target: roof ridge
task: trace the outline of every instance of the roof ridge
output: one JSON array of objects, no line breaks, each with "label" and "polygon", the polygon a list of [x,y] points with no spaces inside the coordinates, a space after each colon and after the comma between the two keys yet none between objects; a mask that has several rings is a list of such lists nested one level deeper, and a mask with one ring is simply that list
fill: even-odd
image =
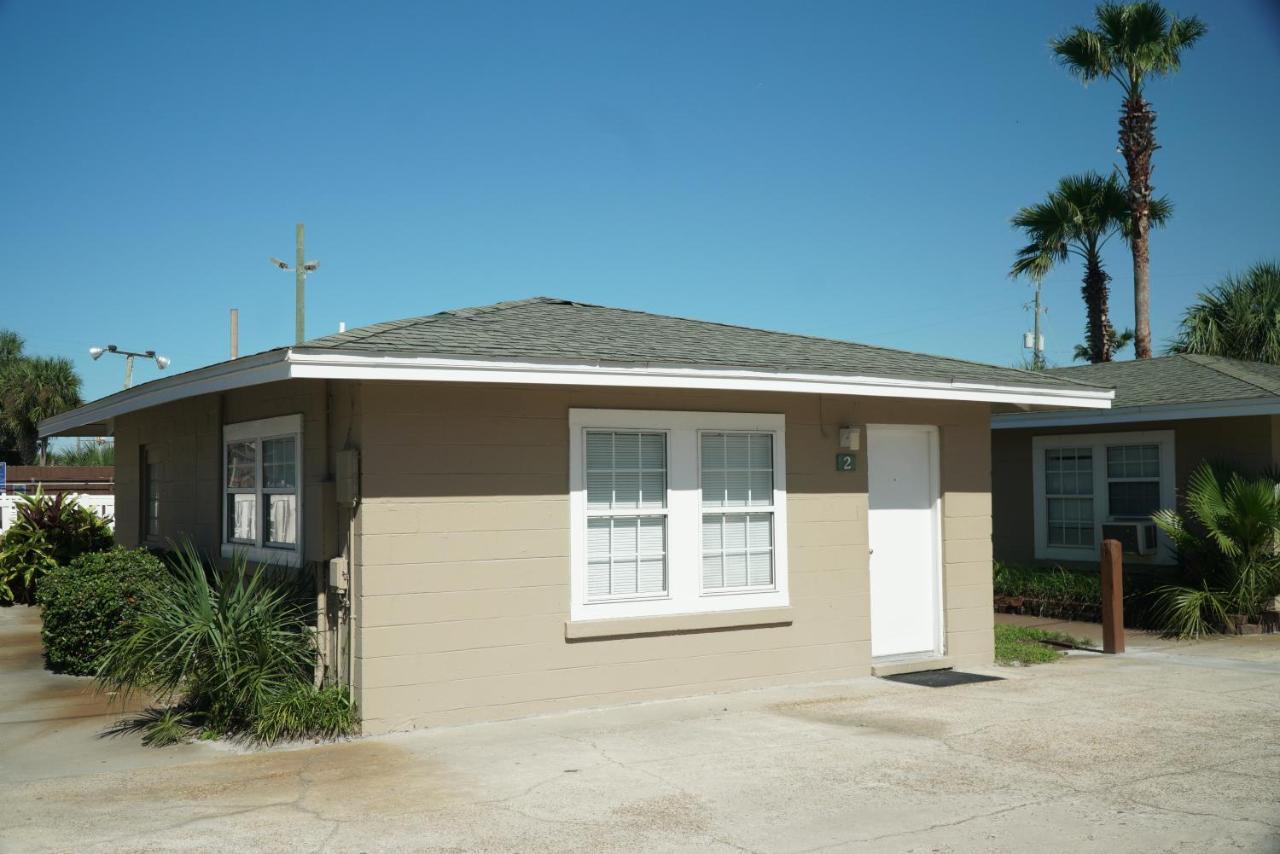
[{"label": "roof ridge", "polygon": [[430,314],[373,323],[307,341],[297,346],[305,347],[314,342],[323,341],[343,336],[343,341],[359,341],[388,330],[404,328],[430,322],[436,322],[449,318],[468,318],[534,303],[568,303],[569,301],[556,298],[539,296],[517,300],[503,301],[488,305],[441,310]]},{"label": "roof ridge", "polygon": [[[840,338],[836,338],[716,321],[669,314],[660,314],[641,310],[551,298],[533,298],[522,302],[532,302],[543,300],[560,304],[583,306],[652,317],[671,319],[732,329],[752,331],[831,344],[835,343],[864,348],[890,354],[902,354],[925,357],[963,365],[987,368],[995,367],[1012,372],[1023,374],[1033,378],[1042,378],[1044,372],[1012,367],[1005,367],[979,361],[867,343]],[[1111,387],[1073,380],[1079,385],[1102,388]]]},{"label": "roof ridge", "polygon": [[1274,385],[1267,384],[1267,379],[1245,367],[1250,363],[1225,357],[1211,356],[1199,354],[1175,354],[1208,368],[1224,374],[1254,387],[1271,395],[1280,394]]}]

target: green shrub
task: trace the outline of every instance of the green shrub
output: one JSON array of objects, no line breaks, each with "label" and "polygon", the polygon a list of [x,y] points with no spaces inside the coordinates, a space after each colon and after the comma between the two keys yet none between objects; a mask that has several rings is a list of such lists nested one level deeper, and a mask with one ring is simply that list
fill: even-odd
[{"label": "green shrub", "polygon": [[41,577],[54,568],[68,564],[79,555],[108,548],[113,543],[110,521],[100,517],[90,509],[79,504],[74,496],[62,494],[47,496],[39,492],[34,495],[23,496],[16,505],[16,519],[0,540],[0,603],[33,603]]},{"label": "green shrub", "polygon": [[132,632],[147,601],[168,578],[168,571],[161,561],[145,550],[128,550],[118,547],[108,551],[92,552],[76,557],[70,564],[50,569],[40,581],[37,598],[42,607],[42,634],[48,666],[54,671],[78,675],[93,675],[109,642],[122,639]]},{"label": "green shrub", "polygon": [[1272,475],[1251,476],[1203,463],[1189,477],[1184,501],[1190,516],[1190,523],[1174,510],[1160,510],[1153,518],[1162,531],[1172,540],[1189,583],[1162,587],[1157,612],[1161,626],[1170,636],[1195,637],[1227,630],[1238,619],[1258,620],[1268,601],[1280,593],[1280,554],[1276,553],[1280,536],[1280,479]]},{"label": "green shrub", "polygon": [[[1099,572],[1094,570],[1019,565],[995,562],[993,577],[993,592],[997,599],[1014,600],[1018,602],[1016,609],[1020,613],[1071,620],[1098,622],[1101,618],[1101,585]],[[1126,626],[1143,627],[1151,624],[1154,601],[1154,578],[1146,571],[1129,570],[1125,574],[1124,614]]]},{"label": "green shrub", "polygon": [[173,557],[173,580],[151,597],[129,636],[109,645],[98,670],[100,688],[128,693],[147,691],[163,705],[132,724],[124,721],[118,729],[142,729],[145,743],[171,743],[176,731],[206,732],[265,741],[310,736],[334,737],[354,731],[357,716],[346,691],[340,688],[316,689],[312,683],[316,655],[308,611],[309,601],[291,580],[267,567],[252,566],[240,554],[224,569],[208,569],[189,544]]}]

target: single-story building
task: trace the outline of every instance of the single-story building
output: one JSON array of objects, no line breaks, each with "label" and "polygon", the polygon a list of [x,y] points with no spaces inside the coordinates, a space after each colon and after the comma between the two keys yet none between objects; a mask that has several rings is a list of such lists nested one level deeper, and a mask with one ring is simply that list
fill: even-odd
[{"label": "single-story building", "polygon": [[125,546],[188,537],[207,552],[309,568],[322,580],[321,628],[338,637],[325,646],[330,667],[353,685],[366,733],[783,683],[843,678],[888,670],[981,664],[993,660],[989,417],[994,412],[1109,406],[1112,391],[1066,378],[875,347],[538,297],[378,324],[152,381],[42,422],[42,435],[114,434],[117,452],[117,537]]},{"label": "single-story building", "polygon": [[1126,565],[1156,568],[1176,561],[1171,545],[1150,520],[1157,509],[1177,507],[1189,476],[1203,461],[1221,463],[1252,472],[1280,466],[1280,367],[1201,355],[1173,355],[1145,360],[1121,361],[1048,370],[1046,374],[1065,380],[1113,387],[1117,393],[1111,409],[1104,411],[1050,411],[995,415],[992,422],[994,548],[996,559],[1014,563],[1055,563],[1097,567],[1099,542],[1104,538],[1119,538],[1126,548]]}]

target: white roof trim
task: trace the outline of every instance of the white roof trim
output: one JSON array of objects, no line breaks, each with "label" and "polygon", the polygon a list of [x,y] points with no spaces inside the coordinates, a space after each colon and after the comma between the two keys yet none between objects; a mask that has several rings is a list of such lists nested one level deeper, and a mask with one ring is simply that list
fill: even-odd
[{"label": "white roof trim", "polygon": [[410,357],[371,354],[294,352],[288,357],[295,377],[571,385],[790,392],[995,402],[1019,404],[1108,408],[1115,393],[1109,389],[1004,386],[995,384],[929,381],[825,373],[781,372],[726,368],[688,367],[663,364],[638,365],[603,363],[578,363]]},{"label": "white roof trim", "polygon": [[160,379],[101,399],[40,422],[41,436],[59,435],[91,425],[105,427],[115,416],[192,396],[291,378],[457,382],[790,392],[1003,403],[1027,406],[1108,408],[1114,393],[1110,390],[912,380],[827,373],[779,372],[700,367],[492,360],[277,350]]},{"label": "white roof trim", "polygon": [[1121,406],[1104,412],[1090,411],[1053,411],[996,415],[992,417],[992,429],[1010,429],[1104,425],[1129,423],[1280,414],[1280,397],[1263,397],[1236,400],[1144,406]]},{"label": "white roof trim", "polygon": [[286,351],[272,351],[231,361],[220,363],[152,381],[85,404],[75,409],[41,421],[39,427],[41,437],[63,434],[90,425],[100,425],[108,430],[111,419],[119,415],[194,396],[290,378]]}]

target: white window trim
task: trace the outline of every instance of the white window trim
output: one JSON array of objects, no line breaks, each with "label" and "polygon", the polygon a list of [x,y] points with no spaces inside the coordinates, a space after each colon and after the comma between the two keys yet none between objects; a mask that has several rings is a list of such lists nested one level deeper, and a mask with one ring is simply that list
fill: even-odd
[{"label": "white window trim", "polygon": [[[1106,448],[1110,446],[1154,444],[1160,446],[1160,502],[1162,507],[1176,508],[1176,488],[1175,431],[1167,430],[1099,434],[1079,433],[1036,436],[1032,438],[1032,461],[1035,555],[1036,559],[1095,562],[1099,559],[1099,545],[1102,539],[1102,525],[1110,519]],[[1084,547],[1048,546],[1045,462],[1045,451],[1056,448],[1079,448],[1090,447],[1093,453],[1093,485],[1094,545]],[[1154,562],[1171,563],[1175,560],[1172,544],[1160,533]]]},{"label": "white window trim", "polygon": [[[773,414],[627,410],[571,409],[569,415],[570,443],[571,585],[570,620],[578,621],[687,614],[781,607],[789,606],[786,497],[785,416]],[[653,596],[591,601],[587,595],[587,513],[585,487],[585,435],[588,430],[631,430],[667,433],[667,593]],[[774,585],[731,592],[702,590],[702,504],[699,434],[708,431],[745,431],[770,433],[773,437],[774,483],[772,512],[774,517]],[[746,514],[756,508],[740,508]]]},{"label": "white window trim", "polygon": [[[304,536],[304,486],[302,420],[301,414],[283,416],[223,425],[219,482],[220,499],[219,507],[221,538],[221,554],[225,559],[243,553],[250,561],[288,567],[299,567],[303,564]],[[260,498],[268,494],[262,486],[262,440],[289,437],[295,438],[296,468],[297,524],[296,543],[294,547],[264,545],[265,527],[262,520],[263,503],[260,499],[255,505],[255,522],[256,544],[230,541],[227,525],[226,497],[227,493],[226,479],[227,447],[231,441],[258,440],[256,482],[258,486],[255,492]]]}]

